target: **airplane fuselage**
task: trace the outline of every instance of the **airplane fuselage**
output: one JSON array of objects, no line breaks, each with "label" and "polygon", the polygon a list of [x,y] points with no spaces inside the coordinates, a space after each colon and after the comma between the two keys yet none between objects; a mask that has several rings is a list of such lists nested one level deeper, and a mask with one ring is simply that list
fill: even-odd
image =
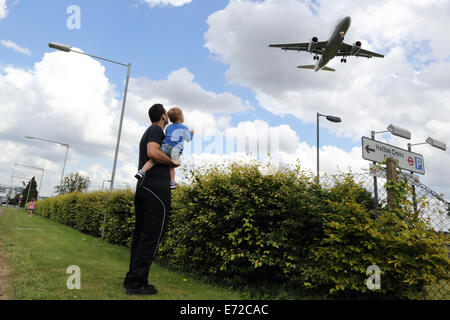
[{"label": "airplane fuselage", "polygon": [[324,50],[322,55],[318,61],[315,66],[315,70],[316,72],[322,69],[329,61],[335,57],[337,53],[340,49],[344,39],[345,35],[350,27],[351,21],[351,17],[346,17],[340,21],[336,26],[327,42],[327,46]]}]

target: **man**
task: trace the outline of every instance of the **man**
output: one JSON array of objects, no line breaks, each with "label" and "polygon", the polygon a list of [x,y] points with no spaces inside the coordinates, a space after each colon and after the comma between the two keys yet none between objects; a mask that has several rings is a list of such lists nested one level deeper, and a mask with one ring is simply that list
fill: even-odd
[{"label": "man", "polygon": [[139,170],[150,159],[156,163],[137,184],[134,203],[136,222],[131,249],[130,268],[124,280],[124,286],[128,295],[148,295],[157,293],[156,288],[148,283],[148,278],[150,267],[156,255],[159,243],[167,225],[167,220],[169,215],[171,203],[170,177],[169,172],[170,167],[176,167],[180,165],[180,161],[174,161],[159,149],[165,136],[163,130],[168,123],[168,115],[162,104],[155,104],[147,111],[152,124],[142,136],[139,147]]}]

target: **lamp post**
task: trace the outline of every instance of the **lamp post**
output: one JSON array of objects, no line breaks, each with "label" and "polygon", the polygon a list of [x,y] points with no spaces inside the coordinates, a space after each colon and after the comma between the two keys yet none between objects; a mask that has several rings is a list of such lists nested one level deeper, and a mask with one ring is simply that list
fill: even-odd
[{"label": "lamp post", "polygon": [[[412,146],[422,145],[425,144],[429,144],[434,147],[441,150],[446,151],[446,144],[436,139],[434,139],[430,137],[428,137],[425,142],[412,144],[411,143],[407,143],[408,151],[411,152]],[[412,187],[413,197],[413,201],[414,211],[416,214],[417,210],[417,205],[415,187],[413,183]],[[411,173],[413,173],[412,170]]]},{"label": "lamp post", "polygon": [[44,141],[61,145],[66,147],[67,148],[66,151],[65,158],[63,166],[62,174],[60,182],[60,187],[62,186],[64,174],[66,163],[68,153],[69,149],[69,144],[67,144],[55,141],[45,139],[34,137],[29,136],[25,136],[25,138],[29,139],[33,139],[40,140]]},{"label": "lamp post", "polygon": [[[27,207],[26,209],[26,204],[27,204],[31,188],[31,179],[29,179],[29,189],[27,195],[27,196],[24,207],[24,208],[26,212]],[[26,185],[25,182],[22,181],[22,183],[25,189]],[[20,201],[19,203],[19,208],[20,206]]]},{"label": "lamp post", "polygon": [[319,119],[321,116],[326,118],[329,121],[335,123],[339,123],[342,121],[341,118],[334,116],[329,115],[325,115],[318,113],[317,114],[316,128],[317,132],[317,158],[316,156],[317,164],[317,173],[316,180],[317,178],[317,183],[319,183],[319,147],[320,149],[319,144]]},{"label": "lamp post", "polygon": [[104,188],[104,182],[111,182],[111,180],[103,180],[102,185],[102,191]]},{"label": "lamp post", "polygon": [[[56,43],[49,43],[49,47],[58,50],[65,52],[73,52],[89,56],[97,59],[102,60],[113,63],[123,66],[127,67],[127,73],[123,99],[119,127],[116,145],[115,152],[113,167],[110,185],[110,191],[112,192],[114,186],[114,182],[117,163],[118,153],[119,148],[122,129],[123,119],[125,107],[128,88],[130,74],[131,68],[131,63],[125,64],[112,60],[93,55],[78,51],[72,49],[72,47],[68,45]],[[101,240],[103,240],[107,213],[105,212],[104,219],[103,223]]]},{"label": "lamp post", "polygon": [[[13,164],[16,166],[20,166],[34,169],[41,170],[42,172],[40,183],[39,189],[39,193],[41,193],[41,189],[42,183],[44,172],[45,170],[42,168],[35,167],[31,166],[29,166],[18,164]],[[31,190],[31,186],[30,184],[30,188]]]},{"label": "lamp post", "polygon": [[[392,124],[390,124],[387,128],[386,130],[382,131],[374,132],[376,131],[371,131],[371,139],[375,141],[375,136],[376,134],[389,132],[393,135],[409,140],[411,137],[411,132],[408,130]],[[377,178],[375,174],[373,178],[374,184],[374,204],[375,210],[377,213],[378,201],[378,197]],[[375,165],[376,163],[374,160],[373,164]]]},{"label": "lamp post", "polygon": [[[25,179],[29,181],[31,181],[31,178],[28,177],[16,176],[13,174],[11,177],[11,188],[10,201],[11,203],[12,195],[12,189],[13,179],[16,178]],[[24,182],[22,182],[24,185],[25,186]],[[20,201],[19,204],[20,206]]]},{"label": "lamp post", "polygon": [[444,151],[446,151],[446,144],[436,139],[434,139],[430,137],[428,137],[425,142],[421,143],[416,143],[414,144],[408,143],[408,151],[412,152],[411,151],[411,147],[414,146],[418,145],[429,144],[434,147]]},{"label": "lamp post", "polygon": [[13,179],[15,174],[15,172],[14,168],[9,167],[10,170],[11,168],[12,172],[11,180],[10,189],[9,198],[11,199],[13,191],[12,190]]},{"label": "lamp post", "polygon": [[73,50],[71,46],[64,44],[54,43],[50,42],[48,47],[65,52],[73,52],[89,56],[97,59],[102,60],[120,65],[127,67],[127,72],[125,88],[122,105],[121,115],[120,119],[119,128],[116,145],[114,161],[111,180],[110,187],[111,192],[114,186],[114,182],[115,174],[117,163],[118,153],[120,142],[125,106],[128,88],[130,74],[131,68],[131,63],[125,64],[112,60],[93,55],[82,52],[75,50]]}]

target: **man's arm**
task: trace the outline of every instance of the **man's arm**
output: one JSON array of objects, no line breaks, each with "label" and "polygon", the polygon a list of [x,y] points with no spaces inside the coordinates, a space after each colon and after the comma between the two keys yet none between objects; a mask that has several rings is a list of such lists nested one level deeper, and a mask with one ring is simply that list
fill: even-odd
[{"label": "man's arm", "polygon": [[170,158],[170,157],[160,150],[160,145],[156,142],[151,142],[147,144],[147,154],[149,158],[150,159],[157,163],[170,166],[177,167],[180,165],[180,161],[175,161]]}]

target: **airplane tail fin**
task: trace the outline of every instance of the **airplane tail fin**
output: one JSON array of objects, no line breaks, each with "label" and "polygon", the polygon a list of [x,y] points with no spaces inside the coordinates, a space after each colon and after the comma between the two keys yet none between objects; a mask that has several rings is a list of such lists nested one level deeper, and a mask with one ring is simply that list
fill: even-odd
[{"label": "airplane tail fin", "polygon": [[[308,69],[315,70],[315,65],[300,65],[302,66],[298,66],[297,68]],[[335,72],[336,70],[329,67],[326,67],[326,66],[319,70],[328,71]]]}]

